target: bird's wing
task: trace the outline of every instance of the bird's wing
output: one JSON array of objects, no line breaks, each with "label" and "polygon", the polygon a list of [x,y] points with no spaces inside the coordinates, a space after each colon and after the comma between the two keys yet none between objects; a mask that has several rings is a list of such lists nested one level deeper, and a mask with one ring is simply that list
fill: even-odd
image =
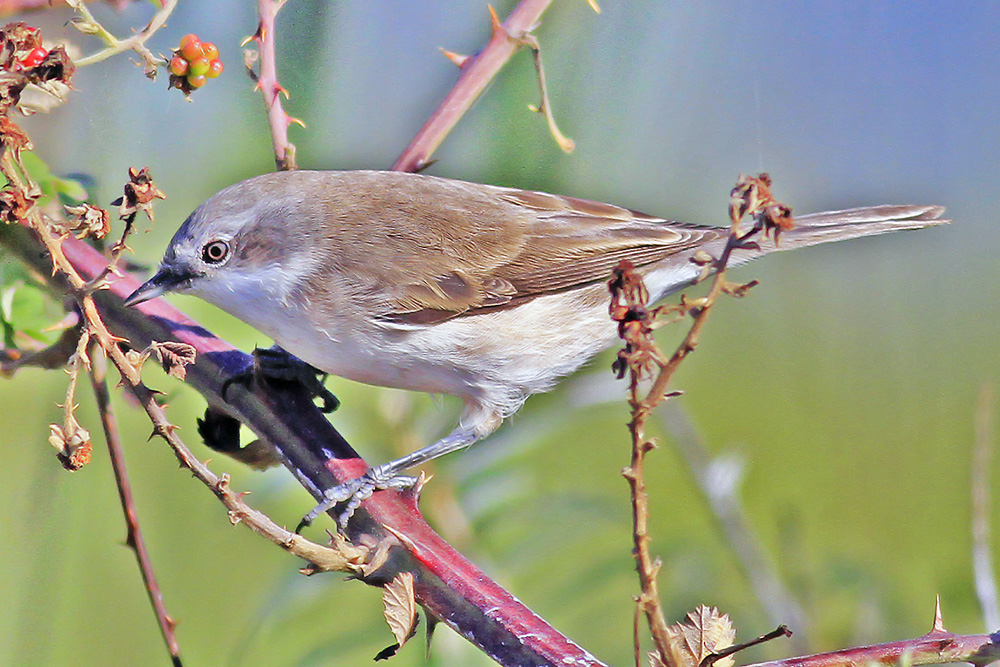
[{"label": "bird's wing", "polygon": [[457,211],[447,216],[462,228],[451,230],[441,247],[412,266],[402,267],[397,280],[380,295],[389,308],[382,319],[403,324],[427,324],[513,305],[541,296],[608,279],[616,264],[626,259],[639,268],[668,256],[723,237],[729,230],[676,223],[603,203],[522,190],[476,186],[487,189],[490,199],[476,216],[473,211]]}]

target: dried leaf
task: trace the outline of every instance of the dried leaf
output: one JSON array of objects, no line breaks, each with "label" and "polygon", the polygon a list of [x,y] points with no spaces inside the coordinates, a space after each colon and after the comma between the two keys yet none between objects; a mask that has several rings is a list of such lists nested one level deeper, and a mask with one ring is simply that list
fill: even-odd
[{"label": "dried leaf", "polygon": [[415,634],[418,617],[414,589],[414,582],[412,573],[402,572],[386,585],[383,592],[384,614],[387,622],[396,640],[396,645],[387,648],[380,652],[376,659],[384,659],[392,656]]},{"label": "dried leaf", "polygon": [[[733,645],[736,634],[728,615],[720,614],[717,608],[699,605],[694,612],[689,612],[683,621],[668,628],[673,663],[687,667],[697,667],[706,657]],[[726,657],[715,662],[715,667],[732,667],[736,661],[731,657]]]},{"label": "dried leaf", "polygon": [[169,375],[184,381],[186,374],[186,367],[195,362],[197,354],[196,348],[188,344],[173,341],[159,342],[153,341],[150,346],[164,370]]}]

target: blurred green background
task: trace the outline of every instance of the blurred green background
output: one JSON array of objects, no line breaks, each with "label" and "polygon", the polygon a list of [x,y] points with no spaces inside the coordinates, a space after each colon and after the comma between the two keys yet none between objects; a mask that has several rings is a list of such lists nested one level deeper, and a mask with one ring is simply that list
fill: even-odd
[{"label": "blurred green background", "polygon": [[[921,635],[930,628],[935,593],[941,595],[947,628],[964,634],[986,631],[972,580],[969,487],[976,396],[1000,372],[996,178],[1000,172],[1000,59],[994,41],[1000,6],[991,2],[604,2],[598,16],[581,0],[559,0],[538,28],[555,115],[578,149],[562,155],[527,104],[538,102],[530,54],[520,52],[438,152],[433,174],[598,199],[685,221],[724,224],[729,190],[740,172],[769,171],[778,197],[800,212],[882,203],[945,203],[956,225],[782,254],[740,270],[737,278],[762,282],[745,300],[724,300],[675,384],[709,451],[742,462],[741,494],[747,520],[808,619],[792,645],[778,640],[746,657],[745,661]],[[431,521],[474,561],[562,631],[610,664],[630,664],[634,575],[627,487],[619,473],[629,458],[623,383],[612,380],[609,353],[548,395],[535,397],[497,436],[437,465],[423,505]],[[81,389],[81,419],[97,439],[94,463],[74,475],[62,471],[46,439],[65,389],[65,374],[28,370],[0,384],[0,536],[0,665],[155,665],[168,663],[129,549],[92,399]],[[178,466],[137,409],[118,399],[141,520],[188,665],[365,665],[392,638],[383,626],[378,592],[334,575],[305,579],[292,558],[229,522],[221,505]],[[89,174],[93,200],[105,206],[119,194],[128,166],[148,166],[168,199],[157,206],[157,224],[133,241],[137,260],[154,265],[175,228],[198,203],[225,185],[274,168],[261,101],[242,71],[241,39],[256,29],[253,1],[217,0],[184,2],[150,46],[164,54],[188,31],[218,43],[228,70],[187,103],[161,79],[150,84],[126,56],[80,71],[68,106],[23,122],[53,172]],[[292,96],[286,108],[308,126],[290,130],[303,168],[388,168],[456,78],[437,47],[472,53],[489,39],[487,6],[465,0],[346,2],[291,0],[278,19],[279,74]],[[743,640],[783,622],[767,615],[660,424],[661,447],[650,458],[653,549],[664,559],[660,590],[674,620],[701,602],[731,613]],[[343,405],[333,422],[373,462],[427,442],[450,429],[459,407],[453,402],[330,380]],[[172,418],[195,449],[276,520],[292,525],[310,505],[309,498],[283,469],[255,474],[201,447],[193,426],[205,403],[193,392],[149,367],[146,380],[168,393]],[[243,349],[270,344],[261,335],[191,297],[173,302]],[[435,635],[431,665],[493,664],[444,627]],[[27,16],[48,38],[70,40],[87,54],[98,44],[65,27],[68,10]],[[119,36],[149,20],[151,6],[137,2],[119,13],[98,5],[93,11]],[[419,640],[394,659],[396,666],[425,664]],[[679,339],[679,328],[660,335],[667,349]]]}]

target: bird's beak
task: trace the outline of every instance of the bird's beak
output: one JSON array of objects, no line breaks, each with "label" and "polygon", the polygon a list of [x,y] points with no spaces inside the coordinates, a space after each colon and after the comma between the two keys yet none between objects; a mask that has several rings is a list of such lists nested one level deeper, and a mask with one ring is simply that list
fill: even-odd
[{"label": "bird's beak", "polygon": [[183,272],[167,267],[161,267],[155,275],[143,284],[125,299],[125,306],[134,306],[176,289],[189,282],[194,276],[188,272]]}]

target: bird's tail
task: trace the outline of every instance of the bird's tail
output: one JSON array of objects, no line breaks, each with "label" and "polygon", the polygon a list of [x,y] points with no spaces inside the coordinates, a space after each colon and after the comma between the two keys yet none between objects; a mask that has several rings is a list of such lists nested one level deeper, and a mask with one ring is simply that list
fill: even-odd
[{"label": "bird's tail", "polygon": [[823,243],[904,230],[915,229],[949,223],[950,220],[941,218],[945,210],[943,206],[927,205],[923,206],[907,205],[884,205],[810,214],[794,217],[794,229],[782,233],[776,246],[768,242],[765,251],[776,251],[798,248]]},{"label": "bird's tail", "polygon": [[[787,250],[860,237],[945,224],[952,221],[941,218],[945,211],[944,207],[931,205],[884,205],[795,216],[793,229],[781,233],[776,243],[773,233],[768,237],[758,234],[752,240],[759,245],[759,249],[736,250],[730,258],[729,266],[734,267],[776,251]],[[645,278],[653,301],[691,285],[702,270],[691,261],[698,247],[672,256],[669,260],[653,267]],[[714,257],[719,257],[726,243],[725,235],[720,235],[719,239],[701,247]]]}]

